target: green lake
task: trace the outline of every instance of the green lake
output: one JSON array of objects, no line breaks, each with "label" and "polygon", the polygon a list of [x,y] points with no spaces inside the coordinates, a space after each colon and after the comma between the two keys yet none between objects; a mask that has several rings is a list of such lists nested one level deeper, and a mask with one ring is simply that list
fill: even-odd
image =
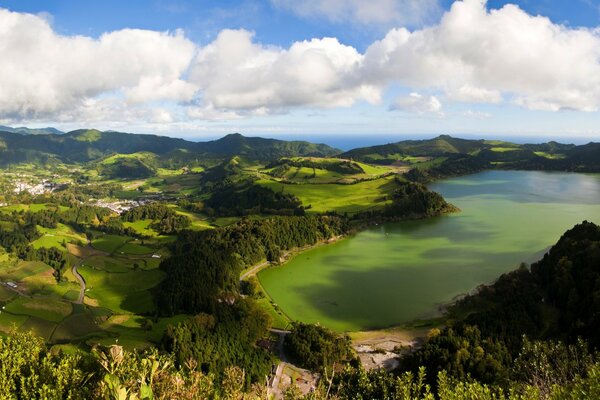
[{"label": "green lake", "polygon": [[264,270],[259,273],[261,284],[279,307],[294,320],[316,322],[339,331],[352,331],[391,326],[436,315],[440,306],[484,283],[490,283],[503,273],[516,268],[522,262],[536,261],[568,229],[584,220],[600,223],[600,175],[517,171],[489,171],[473,175],[442,181],[429,186],[463,211],[456,214],[430,219],[377,226],[334,244],[322,246],[302,253],[283,266]]}]

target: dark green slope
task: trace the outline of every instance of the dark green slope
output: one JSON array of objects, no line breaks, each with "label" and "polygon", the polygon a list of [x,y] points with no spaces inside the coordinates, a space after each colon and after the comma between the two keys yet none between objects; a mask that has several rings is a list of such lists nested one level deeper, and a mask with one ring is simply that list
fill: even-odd
[{"label": "dark green slope", "polygon": [[268,139],[257,137],[246,137],[235,132],[215,141],[203,142],[197,143],[197,152],[226,156],[242,156],[249,159],[258,160],[275,160],[282,157],[309,156],[325,157],[335,155],[340,153],[340,151],[325,144],[316,144],[304,141],[287,141],[272,139]]},{"label": "dark green slope", "polygon": [[385,158],[393,155],[406,156],[424,156],[433,157],[451,154],[471,154],[483,149],[493,147],[482,140],[472,140],[455,138],[447,135],[442,135],[432,139],[420,140],[409,140],[383,145],[354,149],[342,154],[341,158],[351,158],[363,161],[371,161],[376,160],[378,156]]},{"label": "dark green slope", "polygon": [[194,142],[174,138],[152,135],[92,130],[76,130],[62,135],[50,134],[24,135],[13,132],[0,131],[0,163],[36,162],[44,163],[50,160],[60,160],[64,162],[83,162],[94,161],[115,154],[130,154],[140,152],[150,152],[160,156],[164,162],[172,164],[180,159],[189,160],[200,158],[224,158],[239,155],[251,160],[274,160],[281,157],[298,156],[329,156],[340,152],[326,145],[297,141],[287,141],[258,138],[248,138],[238,134],[228,135],[218,140],[203,142]]}]

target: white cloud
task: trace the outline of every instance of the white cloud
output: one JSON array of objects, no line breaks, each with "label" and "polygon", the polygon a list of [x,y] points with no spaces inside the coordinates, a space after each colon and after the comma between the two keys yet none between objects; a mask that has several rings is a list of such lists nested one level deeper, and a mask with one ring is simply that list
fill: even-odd
[{"label": "white cloud", "polygon": [[391,106],[390,110],[406,111],[408,112],[420,114],[435,114],[440,116],[443,115],[442,110],[442,103],[434,96],[424,96],[418,93],[414,92],[406,96],[397,98]]},{"label": "white cloud", "polygon": [[260,45],[252,41],[253,33],[243,30],[223,30],[216,40],[200,50],[198,56],[190,70],[190,81],[200,89],[204,106],[214,109],[239,110],[255,113],[261,110],[265,112],[275,112],[295,106],[308,106],[329,107],[350,106],[360,99],[375,103],[380,100],[380,88],[373,85],[363,84],[358,73],[363,56],[352,47],[343,45],[333,38],[314,39],[309,41],[295,42],[287,49]]},{"label": "white cloud", "polygon": [[[199,47],[179,32],[161,32],[128,29],[105,33],[98,38],[59,35],[50,26],[51,17],[0,11],[0,118],[7,120],[105,121],[118,118],[124,121],[146,120],[161,124],[180,123],[196,120],[225,120],[282,113],[297,107],[325,108],[350,106],[362,101],[380,105],[383,92],[390,84],[399,84],[415,92],[396,101],[391,108],[418,113],[442,113],[442,102],[489,103],[511,102],[529,109],[556,111],[566,109],[592,111],[600,110],[600,29],[571,28],[553,23],[547,18],[529,15],[513,4],[488,11],[485,0],[464,0],[455,2],[436,25],[412,31],[405,28],[392,29],[380,40],[373,43],[363,54],[335,38],[321,38],[295,42],[286,48],[256,43],[252,33],[245,30],[223,30],[212,43]],[[381,18],[398,23],[398,6],[428,3],[406,0],[338,1],[330,0],[289,3],[285,0],[272,0],[282,7],[346,20],[360,18],[360,22],[369,23]]]},{"label": "white cloud", "polygon": [[451,99],[473,102],[499,102],[505,93],[513,98],[517,103],[529,108],[550,110],[571,109],[594,111],[600,107],[600,30],[574,29],[554,24],[548,18],[529,15],[515,5],[507,5],[500,9],[487,11],[485,0],[466,0],[455,2],[437,26],[411,32],[403,28],[390,30],[386,37],[370,46],[365,55],[363,76],[375,83],[397,81],[414,88],[437,88],[445,91]]},{"label": "white cloud", "polygon": [[478,111],[468,110],[461,114],[465,117],[473,119],[478,119],[480,120],[492,118],[492,114],[486,112]]},{"label": "white cloud", "polygon": [[182,79],[182,75],[187,69],[196,51],[194,44],[184,37],[182,32],[167,33],[127,29],[104,34],[98,39],[81,36],[62,36],[55,33],[45,18],[33,15],[0,10],[0,113],[17,118],[38,118],[46,114],[58,114],[77,108],[87,100],[106,93],[122,93],[130,103],[139,103],[157,100],[189,100],[196,90],[192,85]]},{"label": "white cloud", "polygon": [[365,25],[369,24],[386,25],[390,24],[403,25],[419,24],[430,19],[440,8],[437,0],[305,0],[301,1],[295,0],[270,0],[277,7],[289,10],[302,17],[324,17],[334,22],[343,22],[350,21]]}]

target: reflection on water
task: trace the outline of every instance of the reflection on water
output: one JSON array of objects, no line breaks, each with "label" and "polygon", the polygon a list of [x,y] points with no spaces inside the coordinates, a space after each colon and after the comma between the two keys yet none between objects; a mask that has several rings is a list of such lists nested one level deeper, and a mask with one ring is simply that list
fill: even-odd
[{"label": "reflection on water", "polygon": [[490,171],[436,183],[430,187],[443,194],[446,199],[460,208],[462,213],[420,221],[412,221],[375,227],[338,243],[318,248],[302,254],[283,267],[262,271],[259,277],[267,291],[287,314],[299,320],[317,322],[338,330],[353,330],[394,325],[436,313],[439,305],[483,283],[491,282],[502,273],[516,268],[521,261],[534,261],[568,229],[584,220],[600,222],[600,175],[511,171]]}]

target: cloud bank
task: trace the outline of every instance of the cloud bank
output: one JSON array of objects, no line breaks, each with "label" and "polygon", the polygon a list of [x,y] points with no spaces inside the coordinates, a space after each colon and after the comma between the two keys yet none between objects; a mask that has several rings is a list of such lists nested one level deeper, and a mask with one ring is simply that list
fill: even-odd
[{"label": "cloud bank", "polygon": [[[128,29],[106,33],[98,38],[60,35],[54,31],[47,18],[0,9],[0,120],[21,120],[52,119],[59,121],[137,120],[144,119],[166,124],[179,120],[231,119],[280,113],[299,107],[323,108],[352,106],[358,102],[381,104],[389,85],[400,85],[415,93],[396,100],[389,108],[418,113],[441,113],[441,102],[484,103],[513,103],[528,109],[553,111],[564,110],[597,111],[600,107],[600,29],[570,28],[552,23],[549,19],[528,14],[515,5],[489,10],[484,0],[464,0],[455,2],[436,25],[411,31],[402,27],[392,29],[380,40],[373,43],[362,53],[334,38],[320,38],[296,42],[285,48],[256,43],[252,32],[244,30],[223,30],[214,41],[204,46],[193,43],[181,31],[167,32]],[[377,22],[377,18],[395,18],[392,8],[422,2],[377,0],[369,2],[313,1],[292,3],[285,0],[272,0],[278,5],[306,15],[319,14],[346,19],[363,17],[365,23]],[[381,6],[378,12],[366,9],[377,4]],[[416,93],[423,91],[436,94],[427,97]]]}]

